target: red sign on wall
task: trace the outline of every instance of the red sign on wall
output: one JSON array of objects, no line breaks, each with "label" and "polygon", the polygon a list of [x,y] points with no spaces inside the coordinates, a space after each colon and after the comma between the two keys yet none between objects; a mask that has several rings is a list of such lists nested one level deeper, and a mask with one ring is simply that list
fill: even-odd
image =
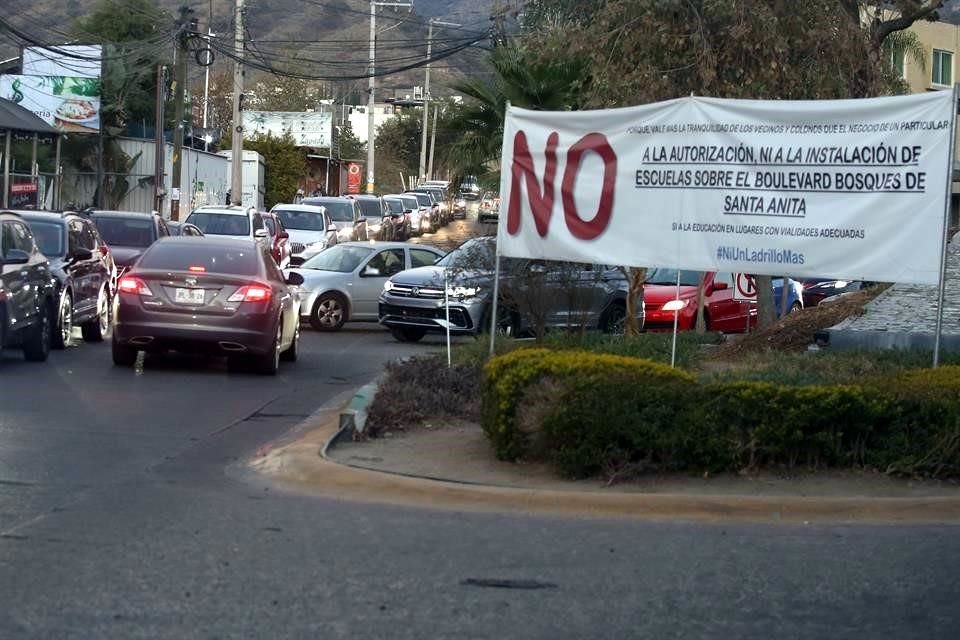
[{"label": "red sign on wall", "polygon": [[351,194],[356,194],[360,193],[361,179],[361,166],[356,163],[349,163],[347,170],[347,192]]},{"label": "red sign on wall", "polygon": [[15,183],[11,185],[10,189],[12,194],[32,193],[36,193],[38,189],[37,184],[30,182],[32,183]]}]

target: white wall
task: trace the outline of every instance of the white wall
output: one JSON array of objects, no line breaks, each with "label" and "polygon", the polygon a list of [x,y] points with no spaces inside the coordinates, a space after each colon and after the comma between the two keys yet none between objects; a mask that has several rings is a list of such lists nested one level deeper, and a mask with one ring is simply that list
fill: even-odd
[{"label": "white wall", "polygon": [[[369,117],[366,106],[352,106],[348,115],[348,119],[354,134],[361,143],[367,142],[369,138],[368,129]],[[383,124],[396,117],[395,106],[386,104],[379,104],[375,106],[374,115],[375,128],[379,128]]]},{"label": "white wall", "polygon": [[[184,148],[181,170],[181,220],[197,205],[225,203],[226,193],[229,188],[228,160],[216,154]],[[154,209],[154,199],[155,191],[153,181],[155,162],[155,145],[153,141],[125,138],[120,138],[119,147],[134,161],[127,177],[129,191],[117,208],[123,210],[148,212]],[[96,176],[91,174],[72,175],[68,172],[64,189],[64,205],[71,201],[80,204],[92,203],[96,189]],[[166,191],[162,211],[165,218],[170,216],[170,205],[169,194],[171,186],[173,145],[165,144],[164,187]]]}]

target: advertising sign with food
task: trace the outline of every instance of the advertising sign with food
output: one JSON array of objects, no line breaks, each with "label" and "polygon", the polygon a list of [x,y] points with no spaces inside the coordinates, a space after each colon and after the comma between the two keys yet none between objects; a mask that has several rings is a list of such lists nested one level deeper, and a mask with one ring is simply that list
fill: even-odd
[{"label": "advertising sign with food", "polygon": [[11,101],[29,110],[49,124],[67,133],[98,133],[100,129],[101,84],[99,79],[78,77],[53,76],[2,75],[0,79],[0,97]]}]

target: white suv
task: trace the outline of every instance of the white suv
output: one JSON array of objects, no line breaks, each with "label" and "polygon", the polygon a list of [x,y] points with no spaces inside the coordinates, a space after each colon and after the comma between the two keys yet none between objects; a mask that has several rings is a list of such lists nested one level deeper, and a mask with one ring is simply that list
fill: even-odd
[{"label": "white suv", "polygon": [[201,206],[194,210],[187,218],[185,222],[192,224],[199,228],[205,235],[254,240],[264,243],[271,235],[266,228],[261,214],[254,209],[235,206]]}]

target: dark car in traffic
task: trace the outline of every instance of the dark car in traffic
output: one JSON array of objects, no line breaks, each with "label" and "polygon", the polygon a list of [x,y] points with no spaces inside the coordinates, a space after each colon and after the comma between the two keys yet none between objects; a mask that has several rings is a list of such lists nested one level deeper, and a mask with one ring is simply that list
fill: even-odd
[{"label": "dark car in traffic", "polygon": [[204,239],[190,238],[169,238],[159,241],[145,251],[135,266],[121,278],[115,312],[112,352],[114,365],[128,366],[134,363],[138,351],[155,352],[173,351],[229,356],[231,364],[248,359],[262,374],[276,374],[281,360],[297,360],[299,335],[299,292],[293,288],[303,283],[302,275],[292,273],[286,279],[266,247],[254,241],[208,237]]},{"label": "dark car in traffic", "polygon": [[142,253],[157,240],[170,235],[166,223],[159,214],[120,211],[94,210],[87,214],[92,219],[105,243],[109,246],[117,271],[118,278],[133,265]]},{"label": "dark car in traffic", "polygon": [[[626,278],[618,268],[610,266],[502,258],[496,326],[498,331],[515,336],[527,335],[540,329],[596,329],[612,333],[621,331],[626,314],[628,287]],[[379,300],[380,323],[387,327],[399,342],[417,342],[429,332],[445,330],[447,316],[446,301],[448,297],[450,329],[455,334],[477,334],[489,331],[492,326],[495,253],[495,237],[482,237],[469,240],[434,264],[406,270],[388,279]],[[642,325],[642,309],[638,309],[638,324]]]},{"label": "dark car in traffic", "polygon": [[10,347],[20,347],[27,361],[43,361],[47,359],[51,345],[54,310],[54,285],[47,258],[41,253],[27,222],[18,215],[10,212],[0,211],[0,350]]},{"label": "dark car in traffic", "polygon": [[78,325],[86,342],[101,342],[110,330],[110,309],[113,292],[113,264],[108,250],[93,223],[81,215],[70,213],[26,212],[21,215],[30,226],[40,250],[49,260],[55,287],[54,297],[56,310],[52,338],[53,348],[65,348],[72,343],[73,328]]}]

